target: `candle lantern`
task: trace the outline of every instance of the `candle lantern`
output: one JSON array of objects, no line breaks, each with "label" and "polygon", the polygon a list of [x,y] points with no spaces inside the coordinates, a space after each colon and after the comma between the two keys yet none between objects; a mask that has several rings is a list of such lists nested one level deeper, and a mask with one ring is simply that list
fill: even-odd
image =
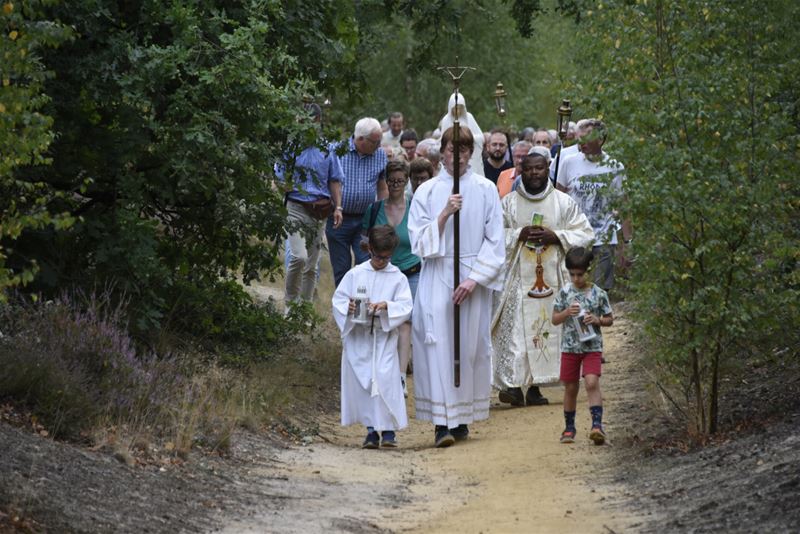
[{"label": "candle lantern", "polygon": [[563,142],[567,135],[572,111],[569,100],[564,99],[557,111],[557,130],[559,139]]},{"label": "candle lantern", "polygon": [[505,116],[507,112],[506,105],[506,98],[507,94],[502,83],[498,82],[495,89],[494,96],[496,108],[497,113],[501,118]]}]

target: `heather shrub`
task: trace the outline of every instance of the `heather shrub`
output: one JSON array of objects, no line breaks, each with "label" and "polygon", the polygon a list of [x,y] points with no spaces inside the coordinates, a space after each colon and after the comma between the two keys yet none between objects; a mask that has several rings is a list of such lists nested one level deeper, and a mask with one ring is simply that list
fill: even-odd
[{"label": "heather shrub", "polygon": [[127,332],[124,320],[124,303],[113,305],[108,293],[99,297],[63,296],[54,301],[34,304],[17,302],[5,305],[0,313],[0,369],[0,395],[24,402],[40,417],[53,435],[78,439],[102,418],[125,418],[136,412],[155,419],[169,402],[166,396],[180,386],[181,376],[174,360],[138,350]]}]

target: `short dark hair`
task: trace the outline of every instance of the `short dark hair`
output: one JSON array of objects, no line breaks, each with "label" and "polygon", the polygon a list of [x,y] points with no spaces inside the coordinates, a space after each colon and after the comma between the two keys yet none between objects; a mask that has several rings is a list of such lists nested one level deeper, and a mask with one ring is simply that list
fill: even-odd
[{"label": "short dark hair", "polygon": [[433,165],[427,158],[417,157],[411,161],[409,169],[410,174],[413,174],[424,171],[428,173],[430,177],[433,177],[435,173]]},{"label": "short dark hair", "polygon": [[527,155],[522,158],[521,163],[523,166],[527,162],[531,162],[528,164],[533,165],[533,160],[539,158],[545,160],[545,163],[549,163],[547,159],[544,155],[536,153],[528,153]]},{"label": "short dark hair", "polygon": [[369,246],[375,251],[380,252],[393,252],[399,243],[399,238],[393,227],[389,225],[378,225],[371,228],[368,233]]},{"label": "short dark hair", "polygon": [[[468,127],[461,126],[459,132],[459,147],[453,147],[455,151],[460,151],[460,147],[467,147],[472,153],[474,150],[474,138],[472,133]],[[442,134],[440,150],[443,154],[447,145],[452,142],[453,136],[453,127],[450,127]]]},{"label": "short dark hair", "polygon": [[389,114],[388,120],[394,119],[398,118],[403,119],[403,114],[400,112],[396,111]]},{"label": "short dark hair", "polygon": [[402,143],[406,141],[412,140],[416,142],[418,141],[418,137],[416,132],[412,129],[406,129],[401,135],[400,139],[400,143]]},{"label": "short dark hair", "polygon": [[568,251],[565,258],[565,262],[567,269],[581,269],[587,271],[594,258],[593,252],[590,248],[576,247]]},{"label": "short dark hair", "polygon": [[407,178],[409,173],[408,166],[404,161],[396,160],[392,160],[387,163],[385,170],[385,176],[388,177],[391,173],[401,171]]}]

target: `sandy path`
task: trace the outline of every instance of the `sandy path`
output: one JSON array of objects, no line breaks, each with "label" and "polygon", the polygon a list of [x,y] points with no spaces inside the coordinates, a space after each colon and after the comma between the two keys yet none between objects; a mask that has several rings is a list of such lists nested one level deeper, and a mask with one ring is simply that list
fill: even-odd
[{"label": "sandy path", "polygon": [[[579,402],[577,443],[563,446],[558,440],[563,424],[560,387],[544,389],[552,404],[542,407],[511,408],[494,401],[489,420],[473,425],[470,439],[447,449],[432,449],[432,426],[413,420],[413,405],[409,402],[410,426],[399,434],[401,447],[396,450],[361,451],[362,429],[358,427],[341,428],[333,416],[320,420],[320,434],[310,445],[279,452],[275,462],[257,472],[284,502],[282,509],[231,524],[226,532],[305,532],[321,529],[352,532],[554,532],[606,533],[628,531],[637,520],[624,510],[617,490],[591,475],[595,469],[606,469],[611,463],[612,445],[596,448],[587,438],[590,422],[584,396]],[[625,320],[621,317],[616,326],[605,331],[606,353],[611,363],[604,369],[607,378],[616,382],[604,391],[608,415],[605,422],[611,439],[614,435],[614,419],[623,415],[614,413],[615,395],[625,395],[624,380],[627,370]]]}]

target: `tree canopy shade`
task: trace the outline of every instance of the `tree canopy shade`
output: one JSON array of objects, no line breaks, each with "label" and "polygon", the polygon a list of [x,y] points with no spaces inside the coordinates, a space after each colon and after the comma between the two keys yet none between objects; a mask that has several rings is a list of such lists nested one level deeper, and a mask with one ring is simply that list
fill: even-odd
[{"label": "tree canopy shade", "polygon": [[[41,20],[60,21],[61,26],[40,21],[40,27],[69,27],[74,38],[59,48],[40,53],[32,68],[53,74],[48,80],[40,73],[33,88],[48,96],[28,101],[31,110],[42,108],[53,120],[40,119],[40,142],[28,150],[28,165],[14,169],[15,184],[42,184],[59,195],[42,199],[53,213],[67,213],[77,222],[71,227],[38,225],[19,239],[11,259],[35,258],[41,269],[34,288],[49,294],[68,286],[111,283],[133,303],[137,327],[142,331],[174,321],[192,321],[203,302],[186,302],[202,288],[227,287],[237,272],[275,271],[278,249],[285,231],[281,194],[272,188],[269,171],[289,140],[313,144],[317,132],[300,116],[302,94],[340,88],[358,80],[355,62],[356,31],[350,2],[143,2],[125,3],[94,0],[43,5]],[[40,155],[51,137],[48,167]]]}]

